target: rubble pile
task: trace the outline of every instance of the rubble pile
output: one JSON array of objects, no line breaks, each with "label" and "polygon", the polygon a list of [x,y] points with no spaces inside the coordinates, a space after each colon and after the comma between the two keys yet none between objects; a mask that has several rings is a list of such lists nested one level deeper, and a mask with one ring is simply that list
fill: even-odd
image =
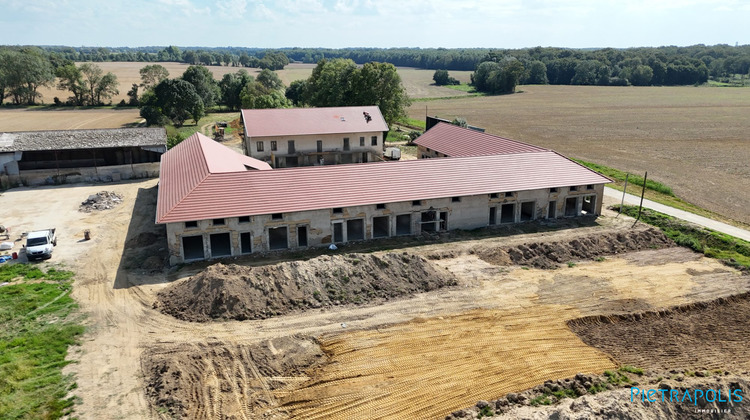
[{"label": "rubble pile", "polygon": [[122,196],[112,191],[102,191],[91,195],[79,206],[79,211],[89,213],[93,211],[99,211],[111,209],[122,202]]}]

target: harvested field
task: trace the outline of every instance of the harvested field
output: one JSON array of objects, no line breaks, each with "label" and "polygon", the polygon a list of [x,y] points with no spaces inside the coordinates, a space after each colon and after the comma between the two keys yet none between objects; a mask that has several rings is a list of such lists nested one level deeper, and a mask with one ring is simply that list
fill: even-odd
[{"label": "harvested field", "polygon": [[489,263],[499,265],[519,265],[547,269],[559,268],[561,263],[571,262],[584,259],[589,259],[605,255],[614,255],[627,252],[648,249],[655,249],[674,246],[673,242],[669,239],[658,229],[651,228],[644,230],[590,235],[563,242],[535,242],[506,248],[484,249],[477,252],[478,257]]},{"label": "harvested field", "polygon": [[63,108],[30,108],[4,109],[0,108],[0,132],[11,131],[67,130],[72,129],[120,128],[138,125],[142,120],[137,109],[89,109],[75,110]]},{"label": "harvested field", "polygon": [[719,369],[734,371],[750,371],[750,328],[750,291],[738,295],[705,302],[692,303],[663,310],[612,316],[592,316],[570,321],[568,325],[584,342],[609,354],[621,363],[636,366],[646,366],[658,369],[688,369],[701,371]]},{"label": "harvested field", "polygon": [[256,267],[216,264],[187,280],[172,285],[159,293],[154,307],[181,320],[204,322],[214,319],[262,319],[298,310],[351,303],[360,304],[433,290],[457,284],[455,277],[445,269],[434,266],[423,257],[405,253],[399,254],[390,253],[379,256],[368,254],[353,254],[318,257],[307,261],[287,262],[269,266]]},{"label": "harvested field", "polygon": [[750,96],[746,89],[735,89],[692,87],[626,87],[562,86],[519,86],[520,94],[417,102],[410,107],[409,117],[423,119],[426,113],[450,119],[458,116],[465,117],[470,124],[486,128],[488,132],[552,149],[569,156],[640,174],[648,170],[649,178],[671,186],[676,194],[695,204],[744,223],[750,223],[750,151],[746,134],[750,129],[750,119],[746,118],[750,105]]},{"label": "harvested field", "polygon": [[325,358],[319,346],[310,339],[291,337],[284,337],[252,345],[213,343],[184,344],[178,347],[163,348],[158,346],[148,349],[141,358],[142,370],[146,376],[146,394],[155,409],[176,418],[233,418],[237,419],[268,418],[287,418],[287,413],[274,411],[278,404],[275,395],[308,379],[304,374],[305,370],[318,366]]}]

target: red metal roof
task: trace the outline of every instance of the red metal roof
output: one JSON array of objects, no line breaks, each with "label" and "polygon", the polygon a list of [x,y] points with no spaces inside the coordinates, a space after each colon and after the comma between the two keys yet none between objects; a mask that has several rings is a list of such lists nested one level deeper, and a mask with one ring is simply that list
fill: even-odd
[{"label": "red metal roof", "polygon": [[456,125],[440,122],[415,140],[416,144],[439,152],[451,157],[491,155],[548,151],[547,149],[486,133],[460,127]]},{"label": "red metal roof", "polygon": [[273,169],[267,163],[235,152],[224,146],[199,133],[195,133],[170,150],[170,154],[168,158],[165,153],[162,157],[160,165],[160,187],[158,192],[157,211],[157,222],[161,214],[166,214],[171,209],[179,205],[192,191],[212,174],[249,172],[248,169],[264,171]]},{"label": "red metal roof", "polygon": [[[323,134],[374,132],[388,131],[388,127],[377,106],[357,106],[351,107],[296,108],[288,109],[245,109],[241,110],[246,136],[251,137],[280,136],[291,136]],[[371,116],[371,121],[367,122],[364,116],[364,111]]]},{"label": "red metal roof", "polygon": [[291,212],[320,209],[493,193],[567,186],[609,183],[610,180],[552,151],[485,156],[466,157],[276,169],[270,170],[211,173],[205,168],[195,167],[195,161],[205,161],[195,154],[202,150],[194,145],[200,141],[192,137],[163,155],[156,222],[162,223]]}]

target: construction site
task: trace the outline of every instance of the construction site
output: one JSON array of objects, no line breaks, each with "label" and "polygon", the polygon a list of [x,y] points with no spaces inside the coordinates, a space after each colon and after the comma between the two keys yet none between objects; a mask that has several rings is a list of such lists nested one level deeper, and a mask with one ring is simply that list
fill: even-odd
[{"label": "construction site", "polygon": [[[642,376],[623,372],[642,387],[715,387],[748,390],[750,275],[675,244],[658,230],[607,208],[615,203],[605,197],[601,216],[535,222],[343,245],[336,251],[320,248],[288,253],[233,257],[168,268],[165,227],[153,224],[157,195],[156,180],[122,182],[107,188],[119,198],[116,206],[99,211],[77,211],[82,200],[98,193],[101,186],[41,187],[47,199],[43,205],[37,198],[41,188],[18,188],[0,195],[8,226],[20,226],[41,218],[56,226],[61,245],[54,258],[78,273],[73,294],[87,315],[88,337],[71,350],[65,373],[76,374],[80,401],[75,414],[82,419],[109,418],[427,419],[488,417],[531,418],[565,413],[588,419],[606,412],[657,419],[663,409],[670,416],[701,418],[689,405],[666,406],[630,401],[628,391],[606,381],[605,373],[631,366],[644,370]],[[546,389],[577,389],[598,384],[603,379],[601,391],[536,406],[531,402]],[[713,406],[731,411],[729,418],[746,418],[750,412],[745,402]],[[83,241],[84,231],[90,231],[91,240]]]}]

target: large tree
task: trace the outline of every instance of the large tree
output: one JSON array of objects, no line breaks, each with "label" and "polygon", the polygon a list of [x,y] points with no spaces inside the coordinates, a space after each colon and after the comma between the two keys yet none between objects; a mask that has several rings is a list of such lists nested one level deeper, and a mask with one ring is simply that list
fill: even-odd
[{"label": "large tree", "polygon": [[203,102],[204,106],[209,107],[215,105],[217,99],[220,95],[220,91],[217,83],[214,79],[212,73],[205,66],[195,65],[190,65],[182,75],[182,79],[192,84]]},{"label": "large tree", "polygon": [[[144,107],[150,107],[155,108],[162,115],[169,119],[177,126],[182,126],[187,119],[192,117],[196,124],[205,113],[203,101],[192,84],[182,79],[166,79],[158,84],[154,89],[154,98],[148,100]],[[145,113],[151,113],[155,110],[150,108]],[[141,113],[143,117],[144,112],[142,107]]]},{"label": "large tree", "polygon": [[320,61],[304,85],[298,85],[289,94],[296,95],[303,91],[303,102],[308,105],[321,107],[326,106],[355,106],[374,105],[379,106],[384,117],[389,124],[405,114],[405,109],[410,102],[395,66],[389,63],[368,62],[358,69],[352,60],[346,59],[336,59],[328,61],[324,59]]},{"label": "large tree", "polygon": [[79,67],[83,82],[83,86],[86,93],[85,100],[88,105],[103,105],[103,99],[109,99],[114,95],[119,93],[117,88],[119,84],[116,75],[111,72],[105,74],[101,68],[94,64],[90,63],[85,63]]},{"label": "large tree", "polygon": [[504,93],[513,93],[524,72],[524,68],[522,63],[514,57],[506,57],[495,61],[488,61],[482,62],[471,76],[472,83],[476,90],[493,94]]},{"label": "large tree", "polygon": [[219,83],[219,87],[221,91],[221,102],[232,110],[238,110],[241,106],[241,93],[244,87],[249,83],[254,82],[253,76],[252,78],[246,70],[242,69],[237,72],[225,74]]},{"label": "large tree", "polygon": [[148,65],[140,69],[139,71],[142,82],[141,84],[145,89],[149,89],[164,80],[168,78],[169,74],[168,70],[161,65],[157,64]]},{"label": "large tree", "polygon": [[245,84],[240,94],[240,99],[242,108],[251,109],[276,108],[286,108],[292,106],[292,102],[284,96],[285,87],[276,73],[265,68],[254,81],[251,77],[249,82]]},{"label": "large tree", "polygon": [[68,100],[74,104],[74,105],[81,106],[85,104],[87,92],[86,84],[83,79],[83,76],[80,69],[73,64],[69,64],[57,68],[55,72],[58,79],[57,89],[62,90],[66,90],[71,92],[73,96]]},{"label": "large tree", "polygon": [[528,77],[526,81],[527,84],[548,84],[547,68],[543,61],[536,60],[532,61],[529,67]]},{"label": "large tree", "polygon": [[16,50],[4,50],[0,60],[0,86],[2,90],[2,96],[10,96],[15,104],[35,105],[37,99],[42,95],[37,92],[39,87],[50,85],[54,80],[53,70],[49,60],[40,49],[35,47]]}]

